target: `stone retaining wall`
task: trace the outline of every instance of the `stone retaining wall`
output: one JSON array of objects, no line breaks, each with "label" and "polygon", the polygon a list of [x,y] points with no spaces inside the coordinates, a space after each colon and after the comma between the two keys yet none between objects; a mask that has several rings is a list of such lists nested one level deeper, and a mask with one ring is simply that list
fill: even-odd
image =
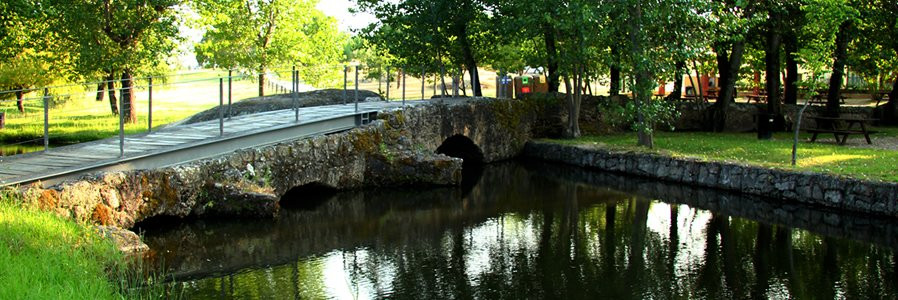
[{"label": "stone retaining wall", "polygon": [[667,181],[740,192],[742,193],[849,211],[898,217],[898,184],[861,180],[807,172],[799,172],[729,163],[711,162],[685,158],[673,158],[659,155],[624,151],[614,151],[588,146],[574,146],[543,142],[528,142],[522,156],[607,171],[643,176]]}]

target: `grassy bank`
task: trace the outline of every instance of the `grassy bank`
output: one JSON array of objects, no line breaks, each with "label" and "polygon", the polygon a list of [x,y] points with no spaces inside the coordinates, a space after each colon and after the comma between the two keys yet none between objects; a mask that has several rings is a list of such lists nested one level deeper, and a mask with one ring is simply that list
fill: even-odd
[{"label": "grassy bank", "polygon": [[126,258],[114,248],[111,242],[102,239],[90,228],[47,212],[22,208],[17,204],[18,200],[4,192],[0,197],[0,284],[0,299],[116,299],[137,297],[142,298],[147,296],[124,294],[120,291],[128,291],[137,283],[135,272],[127,269]]},{"label": "grassy bank", "polygon": [[[663,132],[657,132],[654,137],[655,149],[651,150],[637,147],[635,134],[629,133],[584,137],[574,140],[555,140],[555,142],[566,144],[587,144],[614,149],[645,151],[680,157],[692,157],[712,161],[730,161],[761,166],[810,171],[841,175],[857,178],[898,182],[898,170],[895,166],[898,161],[898,151],[842,146],[830,143],[812,143],[804,142],[809,136],[802,134],[798,149],[798,161],[796,167],[791,166],[792,135],[785,133],[775,134],[773,140],[757,140],[755,133]],[[898,129],[890,128],[880,128],[881,133],[877,136],[898,137]]]}]

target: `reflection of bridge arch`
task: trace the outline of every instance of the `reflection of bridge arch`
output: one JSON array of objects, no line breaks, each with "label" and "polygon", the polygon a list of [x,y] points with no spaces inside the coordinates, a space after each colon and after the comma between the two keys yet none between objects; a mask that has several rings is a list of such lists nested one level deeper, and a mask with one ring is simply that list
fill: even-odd
[{"label": "reflection of bridge arch", "polygon": [[436,149],[436,153],[444,154],[448,156],[455,157],[463,159],[465,166],[476,164],[478,165],[484,163],[484,154],[480,147],[469,138],[460,134],[456,134],[444,140],[440,146]]},{"label": "reflection of bridge arch", "polygon": [[326,201],[334,195],[338,190],[334,187],[317,181],[314,182],[294,187],[289,190],[282,195],[279,201],[279,205],[285,208],[308,209],[313,209]]}]

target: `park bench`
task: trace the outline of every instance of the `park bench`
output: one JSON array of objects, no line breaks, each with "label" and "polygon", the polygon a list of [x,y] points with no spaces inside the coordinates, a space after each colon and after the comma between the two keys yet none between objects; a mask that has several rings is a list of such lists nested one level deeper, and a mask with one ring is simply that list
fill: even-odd
[{"label": "park bench", "polygon": [[[868,144],[873,144],[869,135],[877,133],[876,131],[872,131],[867,129],[866,123],[875,121],[878,119],[862,118],[834,117],[812,116],[809,119],[814,119],[816,124],[815,128],[805,130],[812,135],[810,142],[815,142],[818,134],[832,134],[838,144],[844,145],[849,135],[856,134],[860,134],[864,136]],[[860,128],[855,129],[856,125]]]}]

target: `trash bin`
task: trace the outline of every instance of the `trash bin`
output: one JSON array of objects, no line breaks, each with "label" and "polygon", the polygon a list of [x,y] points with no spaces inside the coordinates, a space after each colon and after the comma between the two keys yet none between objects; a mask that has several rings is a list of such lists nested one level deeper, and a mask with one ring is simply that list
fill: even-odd
[{"label": "trash bin", "polygon": [[758,139],[768,140],[772,138],[772,134],[774,129],[775,116],[771,114],[765,113],[759,113],[757,117],[757,135]]}]

